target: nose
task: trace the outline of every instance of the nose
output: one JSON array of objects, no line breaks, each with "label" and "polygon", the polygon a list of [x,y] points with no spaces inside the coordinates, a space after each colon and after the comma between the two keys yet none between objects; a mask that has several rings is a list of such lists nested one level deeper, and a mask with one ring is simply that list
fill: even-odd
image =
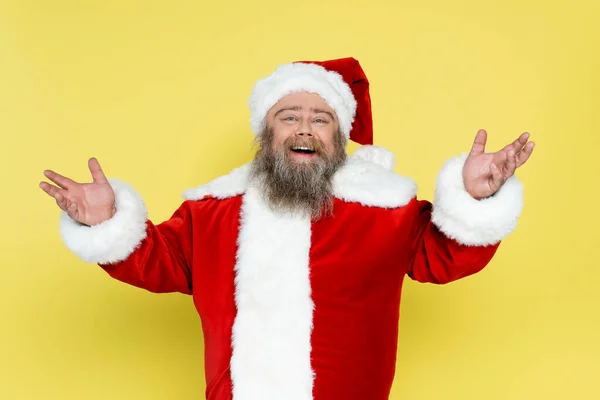
[{"label": "nose", "polygon": [[296,135],[300,136],[301,137],[311,137],[313,136],[312,127],[311,123],[305,119],[303,119],[301,124],[300,124],[296,133]]}]

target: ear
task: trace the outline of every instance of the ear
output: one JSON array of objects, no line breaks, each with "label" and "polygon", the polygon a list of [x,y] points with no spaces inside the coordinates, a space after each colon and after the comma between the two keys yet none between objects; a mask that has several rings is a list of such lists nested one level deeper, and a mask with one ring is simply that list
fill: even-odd
[{"label": "ear", "polygon": [[353,156],[372,162],[388,170],[392,171],[395,166],[395,157],[393,153],[387,150],[382,147],[371,145],[363,145],[355,150]]}]

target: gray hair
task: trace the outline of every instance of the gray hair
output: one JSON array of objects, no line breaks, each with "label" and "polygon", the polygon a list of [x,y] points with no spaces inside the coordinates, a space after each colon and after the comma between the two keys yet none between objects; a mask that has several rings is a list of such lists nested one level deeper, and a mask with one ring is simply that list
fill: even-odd
[{"label": "gray hair", "polygon": [[[287,139],[281,148],[273,149],[274,129],[268,126],[257,136],[254,143],[259,147],[251,167],[250,178],[259,184],[266,199],[272,209],[284,213],[308,215],[315,220],[331,215],[333,210],[333,177],[335,173],[347,160],[346,148],[347,140],[339,128],[334,137],[334,152],[331,156],[326,153],[323,143],[314,137],[304,138],[293,136]],[[315,162],[302,164],[291,161],[288,150],[295,146],[308,144],[314,149],[318,156]]]}]

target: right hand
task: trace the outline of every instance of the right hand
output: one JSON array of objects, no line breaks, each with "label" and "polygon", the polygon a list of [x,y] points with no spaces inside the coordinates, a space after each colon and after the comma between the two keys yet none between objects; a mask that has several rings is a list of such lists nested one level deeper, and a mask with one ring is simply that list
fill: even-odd
[{"label": "right hand", "polygon": [[79,183],[50,170],[45,170],[44,175],[59,187],[54,186],[46,182],[40,182],[40,188],[50,196],[56,200],[57,205],[73,219],[81,223],[89,226],[96,225],[111,218],[116,212],[115,199],[115,194],[108,180],[104,174],[98,162],[95,158],[89,158],[88,165],[93,179],[93,183]]}]

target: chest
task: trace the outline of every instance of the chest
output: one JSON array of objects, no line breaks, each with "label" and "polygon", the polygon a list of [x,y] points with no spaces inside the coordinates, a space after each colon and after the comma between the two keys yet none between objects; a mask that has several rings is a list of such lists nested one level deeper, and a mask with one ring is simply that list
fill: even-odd
[{"label": "chest", "polygon": [[391,210],[335,200],[333,215],[317,221],[274,215],[260,202],[245,201],[240,197],[221,207],[217,207],[200,224],[203,228],[194,233],[193,283],[195,303],[201,315],[208,315],[228,309],[241,284],[245,284],[244,292],[256,302],[293,302],[297,298],[335,298],[341,301],[348,301],[383,291],[394,292],[406,271],[411,258],[411,226],[408,207]]}]

